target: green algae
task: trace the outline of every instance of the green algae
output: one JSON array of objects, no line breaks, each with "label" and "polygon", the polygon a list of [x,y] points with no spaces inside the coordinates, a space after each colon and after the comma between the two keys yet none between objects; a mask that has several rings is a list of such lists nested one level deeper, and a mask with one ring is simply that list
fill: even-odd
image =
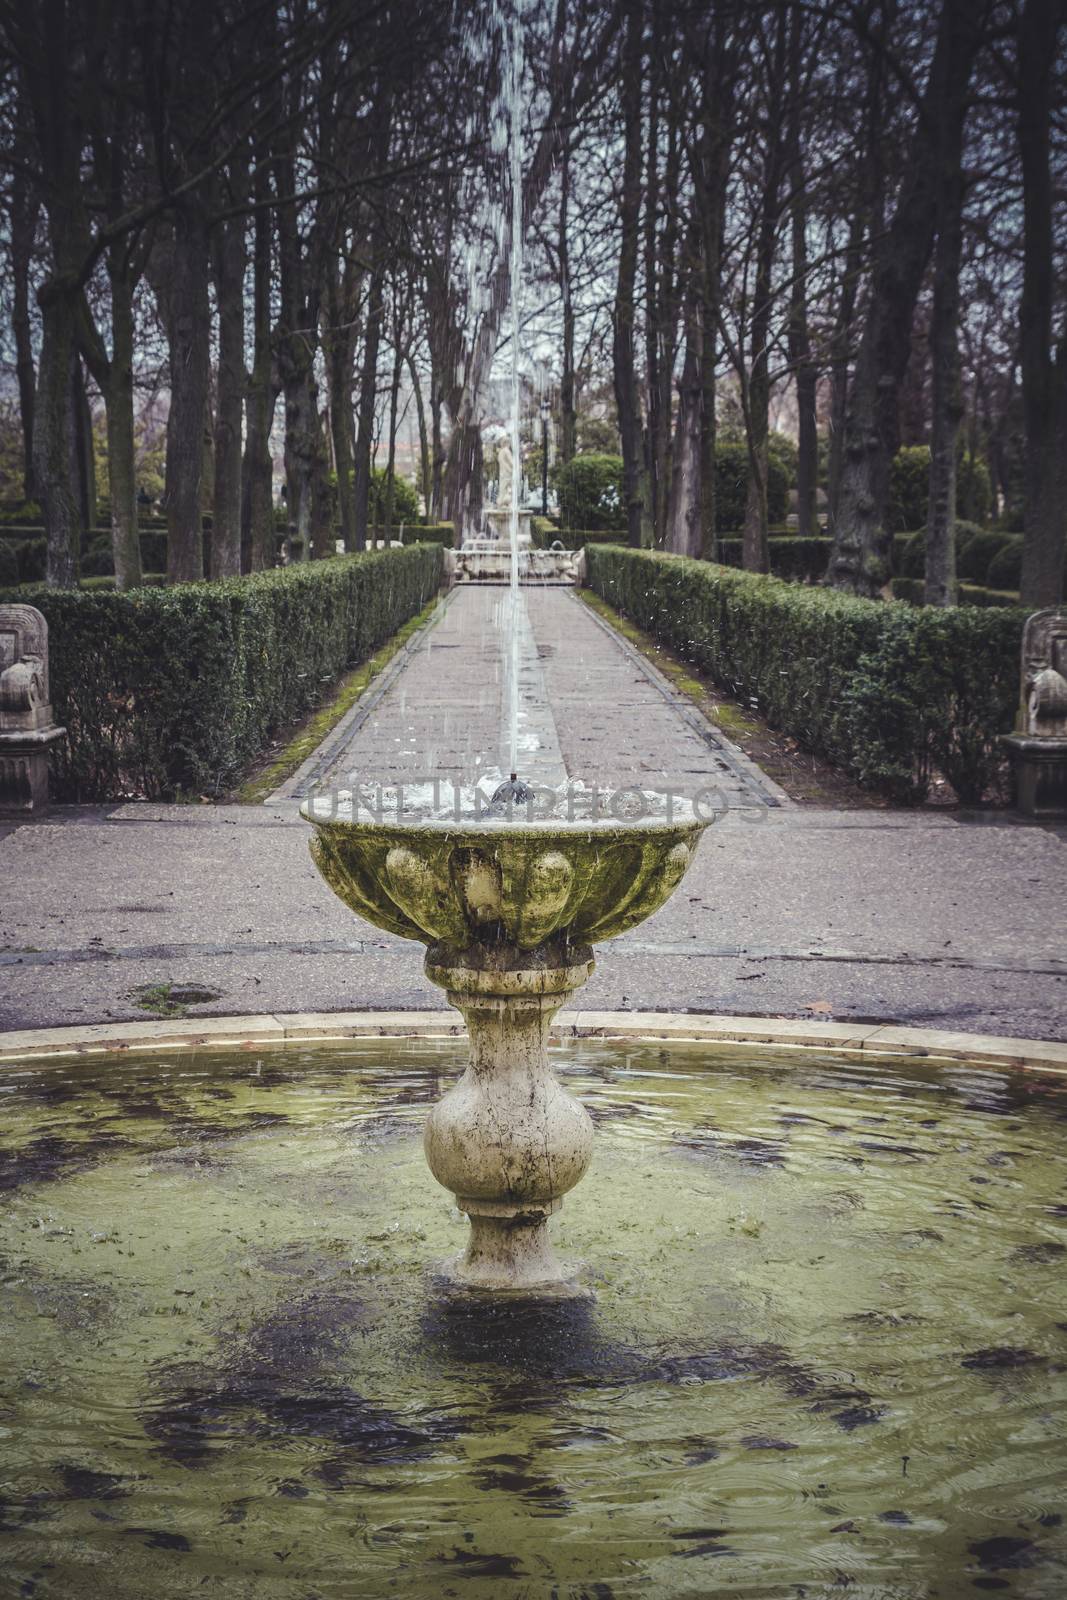
[{"label": "green algae", "polygon": [[[340,1047],[57,1062],[8,1072],[3,1143],[20,1181],[0,1196],[0,1285],[7,1336],[0,1351],[0,1568],[13,1593],[78,1597],[275,1596],[549,1597],[675,1595],[922,1597],[980,1592],[991,1583],[1032,1600],[1063,1594],[1067,1547],[1061,1522],[1067,1342],[1061,1284],[1067,1166],[1062,1083],[957,1064],[843,1061],[808,1053],[570,1043],[556,1064],[599,1123],[594,1165],[553,1226],[563,1250],[590,1263],[595,1305],[442,1299],[426,1267],[455,1251],[465,1225],[424,1167],[419,1135],[425,1111],[462,1067],[461,1044],[362,1040]],[[63,1153],[48,1173],[32,1162],[43,1138]]]}]

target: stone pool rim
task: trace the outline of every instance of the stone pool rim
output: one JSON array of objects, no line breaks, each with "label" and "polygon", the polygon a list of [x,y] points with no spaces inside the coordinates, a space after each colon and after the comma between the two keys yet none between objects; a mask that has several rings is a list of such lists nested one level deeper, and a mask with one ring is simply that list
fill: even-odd
[{"label": "stone pool rim", "polygon": [[[787,1019],[666,1012],[562,1011],[552,1026],[552,1041],[595,1039],[780,1048],[837,1053],[845,1057],[926,1057],[1067,1075],[1067,1043],[1053,1041],[927,1029],[900,1025],[812,1019]],[[208,1051],[332,1043],[365,1038],[465,1038],[464,1023],[454,1011],[405,1011],[297,1012],[119,1022],[0,1033],[0,1065],[49,1057],[92,1057],[158,1050]]]}]

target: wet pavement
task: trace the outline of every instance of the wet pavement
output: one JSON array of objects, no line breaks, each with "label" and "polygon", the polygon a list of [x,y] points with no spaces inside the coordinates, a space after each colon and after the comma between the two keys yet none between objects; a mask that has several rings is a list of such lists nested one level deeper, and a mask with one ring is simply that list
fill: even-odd
[{"label": "wet pavement", "polygon": [[[520,658],[525,763],[540,782],[558,773],[603,787],[715,788],[724,805],[679,893],[646,924],[597,950],[597,972],[578,998],[582,1007],[872,1019],[963,1031],[1067,1039],[1067,828],[1027,825],[1007,814],[796,808],[568,590],[525,591],[529,617]],[[179,983],[216,996],[189,1006],[189,1015],[441,1007],[441,995],[422,976],[422,946],[381,934],[337,902],[313,868],[294,799],[311,782],[442,776],[498,775],[507,759],[502,589],[478,588],[457,592],[427,633],[417,636],[291,783],[264,807],[141,805],[58,808],[41,822],[0,829],[0,1030],[146,1017],[137,993]]]}]

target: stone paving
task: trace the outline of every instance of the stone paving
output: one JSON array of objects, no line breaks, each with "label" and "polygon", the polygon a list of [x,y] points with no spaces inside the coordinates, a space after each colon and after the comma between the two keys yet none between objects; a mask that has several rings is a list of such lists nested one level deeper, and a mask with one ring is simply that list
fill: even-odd
[{"label": "stone paving", "polygon": [[[633,787],[690,795],[701,789],[713,789],[726,807],[783,804],[782,793],[567,588],[531,588],[520,591],[519,664],[519,770],[525,780],[556,786],[570,778],[608,790]],[[477,776],[488,790],[507,773],[509,754],[507,727],[509,591],[486,585],[454,590],[437,621],[414,641],[403,665],[368,714],[324,743],[324,752],[271,798],[281,801],[305,794],[312,775],[329,789],[354,779],[366,785],[431,777],[467,784]]]},{"label": "stone paving", "polygon": [[[710,780],[728,800],[724,816],[706,835],[688,879],[669,904],[633,933],[597,949],[597,972],[578,998],[583,1010],[667,1010],[879,1021],[1045,1039],[1067,1039],[1067,829],[1021,823],[1007,814],[804,809],[790,805],[573,596],[548,589],[527,592],[529,624],[520,665],[532,761],[601,783],[689,790]],[[139,987],[178,981],[218,992],[191,1015],[441,1007],[441,995],[422,976],[422,946],[389,937],[357,919],[331,895],[313,868],[290,786],[266,807],[115,806],[60,808],[38,823],[0,829],[0,1030],[145,1017],[135,998]],[[384,778],[425,773],[427,753],[443,775],[501,768],[504,679],[500,619],[505,590],[474,589],[457,593],[438,620],[325,744],[317,765],[335,781],[354,767]]]}]

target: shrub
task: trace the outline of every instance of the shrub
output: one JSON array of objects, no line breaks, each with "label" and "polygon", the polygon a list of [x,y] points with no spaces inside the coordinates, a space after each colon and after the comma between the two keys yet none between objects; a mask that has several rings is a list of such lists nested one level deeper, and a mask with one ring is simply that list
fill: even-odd
[{"label": "shrub", "polygon": [[990,529],[978,529],[960,545],[957,564],[958,574],[961,581],[985,584],[991,562],[1004,546],[1010,536],[1002,532]]},{"label": "shrub", "polygon": [[24,502],[8,502],[0,506],[0,522],[13,524],[23,527],[43,527],[41,507],[38,503],[31,501]]},{"label": "shrub", "polygon": [[[414,486],[396,473],[393,484],[393,525],[417,521],[419,517],[419,499]],[[385,504],[387,470],[383,468],[374,468],[369,492],[368,521],[376,527],[383,524]]]},{"label": "shrub", "polygon": [[5,542],[0,542],[0,587],[12,588],[18,585],[20,580],[18,556],[16,548]]},{"label": "shrub", "polygon": [[129,591],[39,590],[18,595],[41,608],[49,623],[52,697],[57,721],[68,728],[68,742],[56,753],[52,791],[63,800],[82,801],[138,796],[156,799],[220,792],[265,748],[274,731],[315,706],[325,685],[352,664],[364,660],[425,604],[440,583],[440,547],[424,545],[317,562],[237,579]]},{"label": "shrub", "polygon": [[[926,532],[925,528],[909,534],[898,534],[894,536],[894,572],[910,578],[923,578],[925,574],[926,548]],[[983,532],[973,524],[958,519],[955,526],[955,539],[957,555],[957,576],[959,576],[959,562],[961,549],[969,544],[973,537]]]},{"label": "shrub", "polygon": [[[958,604],[962,606],[1008,606],[1017,607],[1019,603],[1018,592],[994,590],[983,586],[961,583],[958,587]],[[900,577],[892,579],[893,598],[917,605],[924,605],[925,585],[923,578]]]},{"label": "shrub", "polygon": [[889,506],[888,515],[891,528],[895,531],[912,530],[924,527],[927,522],[929,494],[930,453],[928,445],[901,448],[891,464]]},{"label": "shrub", "polygon": [[[417,524],[404,527],[401,537],[404,545],[419,543],[432,543],[451,548],[455,541],[454,525],[450,522],[434,524]],[[376,531],[376,536],[384,537],[385,530]]]},{"label": "shrub", "polygon": [[[747,447],[742,443],[724,442],[716,444],[716,523],[719,532],[735,532],[744,526],[749,480],[749,459]],[[771,524],[784,522],[788,509],[789,475],[780,457],[768,452],[768,520]]]},{"label": "shrub", "polygon": [[743,703],[754,703],[771,726],[785,731],[862,783],[904,803],[923,799],[934,768],[941,771],[964,803],[977,801],[1000,775],[1004,763],[997,737],[1012,728],[1018,694],[1018,661],[1024,613],[1008,608],[923,608],[864,600],[824,588],[804,587],[707,563],[637,551],[593,546],[587,552],[589,583],[595,591],[698,666]]},{"label": "shrub", "polygon": [[591,544],[618,544],[620,537],[619,530],[586,529],[582,530],[568,529],[558,529],[551,525],[537,527],[541,519],[533,519],[531,526],[531,539],[533,547],[539,549],[546,549],[557,543],[567,550],[579,550]]},{"label": "shrub", "polygon": [[94,539],[82,557],[81,566],[82,577],[114,576],[114,568],[111,539],[109,534]]},{"label": "shrub", "polygon": [[35,538],[23,541],[16,546],[20,582],[24,584],[44,581],[47,565],[47,547],[45,538]]},{"label": "shrub", "polygon": [[959,459],[957,470],[957,510],[960,517],[970,523],[982,525],[987,523],[993,507],[993,495],[991,475],[987,464],[981,457],[965,453]]},{"label": "shrub", "polygon": [[994,589],[1019,589],[1021,578],[1024,540],[1022,535],[1012,535],[1005,540],[1000,550],[990,561],[986,574],[986,585]]},{"label": "shrub", "polygon": [[[800,537],[794,534],[768,538],[771,570],[774,576],[818,582],[825,576],[833,540],[824,536]],[[742,540],[737,537],[718,540],[719,560],[725,565],[739,568],[742,564]]]},{"label": "shrub", "polygon": [[779,463],[786,474],[786,490],[796,487],[799,456],[798,445],[793,439],[774,429],[768,435],[768,456]]},{"label": "shrub", "polygon": [[627,522],[623,483],[623,462],[620,456],[604,454],[581,454],[554,469],[553,478],[559,501],[561,528],[568,530],[625,530]]}]

